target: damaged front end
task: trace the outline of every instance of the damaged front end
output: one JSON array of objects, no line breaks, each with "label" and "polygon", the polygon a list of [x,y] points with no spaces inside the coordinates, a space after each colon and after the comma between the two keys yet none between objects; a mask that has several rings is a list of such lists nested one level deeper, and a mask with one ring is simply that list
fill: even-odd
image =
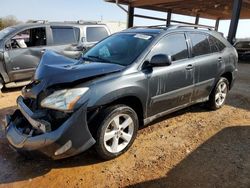
[{"label": "damaged front end", "polygon": [[86,105],[84,105],[75,112],[63,118],[54,118],[54,120],[48,121],[49,113],[53,113],[50,111],[42,111],[32,112],[26,103],[26,101],[20,96],[17,100],[17,102],[19,109],[15,111],[12,116],[7,116],[7,120],[6,135],[9,142],[16,150],[27,151],[38,151],[54,159],[60,159],[72,156],[80,153],[88,149],[96,143],[90,132],[87,124]]},{"label": "damaged front end", "polygon": [[47,51],[43,56],[35,73],[33,82],[22,89],[22,95],[17,100],[18,108],[13,115],[6,118],[7,123],[6,128],[6,136],[11,146],[18,150],[32,151],[37,150],[54,159],[60,159],[75,155],[86,150],[96,143],[89,130],[87,120],[87,106],[88,100],[91,95],[91,87],[87,86],[86,82],[98,77],[122,70],[123,66],[104,63],[85,63],[67,58],[50,51]]}]

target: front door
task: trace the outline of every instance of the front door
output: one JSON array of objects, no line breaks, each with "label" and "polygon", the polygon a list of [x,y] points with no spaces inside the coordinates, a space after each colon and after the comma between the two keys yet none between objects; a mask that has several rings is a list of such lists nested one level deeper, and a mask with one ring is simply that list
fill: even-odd
[{"label": "front door", "polygon": [[38,64],[43,53],[43,48],[46,47],[47,40],[46,37],[46,31],[45,27],[41,27],[37,28],[33,28],[22,31],[7,41],[6,45],[6,49],[4,55],[5,62],[6,68],[11,82],[12,81],[16,81],[29,80],[32,76]]},{"label": "front door", "polygon": [[192,60],[188,58],[189,56],[188,48],[185,35],[184,33],[176,33],[165,36],[163,39],[161,39],[149,55],[148,58],[149,62],[153,56],[157,54],[161,54],[170,55],[172,59],[172,63],[170,66],[160,67],[154,67],[149,71],[148,76],[149,94],[148,115],[149,117],[162,112],[182,106],[191,102],[192,95],[194,87],[194,66]]}]

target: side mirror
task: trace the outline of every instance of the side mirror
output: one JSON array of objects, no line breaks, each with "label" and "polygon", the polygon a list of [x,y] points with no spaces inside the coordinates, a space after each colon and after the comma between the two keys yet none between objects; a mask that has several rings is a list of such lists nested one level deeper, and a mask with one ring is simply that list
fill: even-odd
[{"label": "side mirror", "polygon": [[159,55],[155,55],[151,58],[150,65],[153,66],[167,66],[171,65],[172,61],[171,56],[162,54],[157,54]]}]

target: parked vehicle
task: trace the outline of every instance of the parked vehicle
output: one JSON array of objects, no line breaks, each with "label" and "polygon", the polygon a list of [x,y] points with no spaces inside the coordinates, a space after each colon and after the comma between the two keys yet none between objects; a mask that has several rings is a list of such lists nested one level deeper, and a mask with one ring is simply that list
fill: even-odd
[{"label": "parked vehicle", "polygon": [[22,94],[17,100],[19,109],[11,116],[7,116],[6,132],[9,143],[18,151],[37,150],[55,159],[65,158],[82,152],[94,145],[98,154],[105,159],[111,159],[120,155],[129,149],[135,138],[139,127],[149,123],[157,118],[197,103],[206,102],[210,108],[215,110],[220,108],[224,105],[228,92],[232,88],[237,72],[237,53],[230,43],[219,34],[213,31],[176,26],[165,28],[137,28],[129,29],[111,36],[102,41],[86,52],[80,61],[69,59],[51,52],[46,52],[41,61],[35,74],[34,81],[23,89]]},{"label": "parked vehicle", "polygon": [[250,58],[250,39],[239,39],[241,40],[237,40],[234,45],[234,46],[236,49],[238,53],[239,59],[243,59],[241,60],[245,59]]},{"label": "parked vehicle", "polygon": [[89,48],[104,38],[111,34],[110,33],[106,25],[95,23],[97,22],[71,22],[51,23],[42,21],[44,22],[39,22],[12,26],[0,31],[0,89],[4,86],[8,88],[22,86],[28,84],[45,50],[53,50],[63,55],[76,59],[80,57],[83,51]]}]

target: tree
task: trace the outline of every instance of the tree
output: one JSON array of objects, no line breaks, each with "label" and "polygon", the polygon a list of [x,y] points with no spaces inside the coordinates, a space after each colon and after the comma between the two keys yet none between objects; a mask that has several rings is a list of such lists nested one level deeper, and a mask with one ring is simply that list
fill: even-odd
[{"label": "tree", "polygon": [[22,22],[18,21],[16,17],[12,15],[11,15],[4,17],[0,18],[0,30],[1,30],[7,27],[21,23]]}]

